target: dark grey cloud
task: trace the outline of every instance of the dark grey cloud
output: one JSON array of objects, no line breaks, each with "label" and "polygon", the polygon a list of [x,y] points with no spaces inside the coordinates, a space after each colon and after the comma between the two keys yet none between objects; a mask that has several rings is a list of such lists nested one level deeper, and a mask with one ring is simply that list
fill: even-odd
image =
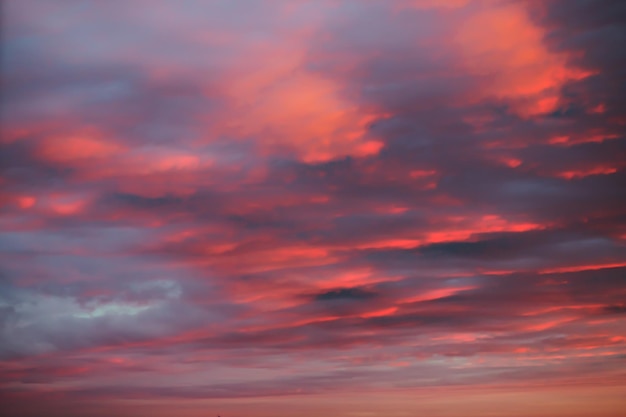
[{"label": "dark grey cloud", "polygon": [[343,288],[320,293],[315,296],[315,300],[320,301],[358,301],[367,300],[372,298],[376,296],[376,293],[364,289],[356,288]]}]

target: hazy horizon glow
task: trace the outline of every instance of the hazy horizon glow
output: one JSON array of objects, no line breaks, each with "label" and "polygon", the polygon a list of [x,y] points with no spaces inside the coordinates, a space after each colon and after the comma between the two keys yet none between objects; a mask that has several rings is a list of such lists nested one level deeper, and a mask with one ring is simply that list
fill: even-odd
[{"label": "hazy horizon glow", "polygon": [[626,409],[626,86],[624,82],[626,5],[613,0],[321,0],[177,1],[9,0],[2,3],[1,116],[0,401],[11,416],[290,417],[412,416],[445,417],[621,417]]}]

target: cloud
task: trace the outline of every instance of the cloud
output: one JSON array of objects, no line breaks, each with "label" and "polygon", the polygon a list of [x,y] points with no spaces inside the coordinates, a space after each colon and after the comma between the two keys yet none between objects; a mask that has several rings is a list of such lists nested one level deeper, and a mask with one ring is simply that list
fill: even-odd
[{"label": "cloud", "polygon": [[[334,400],[358,394],[355,410],[364,404],[385,404],[385,413],[399,416],[413,409],[417,391],[448,404],[414,414],[479,416],[494,412],[471,408],[472,399],[449,402],[465,391],[480,396],[516,395],[520,416],[540,416],[529,404],[542,401],[554,415],[576,416],[561,398],[581,400],[574,386],[594,389],[607,403],[597,416],[615,415],[626,337],[623,324],[626,253],[623,188],[625,160],[622,3],[615,1],[354,1],[144,2],[46,2],[8,0],[4,19],[0,210],[2,214],[0,290],[0,386],[15,415],[41,415],[41,408],[69,415],[129,414],[128,401],[151,402],[134,415],[157,415],[186,401],[180,415],[194,417],[219,404],[239,416],[292,415],[280,407],[316,400],[325,414],[352,415]],[[543,396],[545,384],[560,392],[552,403]],[[65,411],[60,401],[81,405]]]}]

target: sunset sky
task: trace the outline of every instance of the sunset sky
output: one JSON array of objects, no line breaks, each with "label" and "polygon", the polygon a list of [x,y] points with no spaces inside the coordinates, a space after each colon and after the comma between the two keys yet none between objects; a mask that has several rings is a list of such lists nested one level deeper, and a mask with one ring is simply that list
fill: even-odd
[{"label": "sunset sky", "polygon": [[626,2],[616,0],[7,0],[2,1],[0,190],[0,415],[15,417],[621,417],[626,414],[626,47]]}]

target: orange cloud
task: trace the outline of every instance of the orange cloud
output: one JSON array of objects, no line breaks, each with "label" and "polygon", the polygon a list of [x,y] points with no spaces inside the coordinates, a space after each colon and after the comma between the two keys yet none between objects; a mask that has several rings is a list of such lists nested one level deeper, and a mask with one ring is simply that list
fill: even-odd
[{"label": "orange cloud", "polygon": [[465,6],[469,3],[469,0],[407,0],[402,3],[402,7],[409,7],[419,9],[429,9],[433,8],[448,9],[452,9],[459,8]]},{"label": "orange cloud", "polygon": [[246,46],[226,73],[225,93],[230,101],[230,106],[217,127],[210,128],[214,135],[233,135],[251,138],[267,152],[284,149],[294,152],[305,162],[319,162],[343,156],[355,156],[359,157],[377,154],[383,146],[382,142],[368,136],[368,125],[378,117],[342,96],[341,85],[337,82],[305,68],[306,37],[296,37],[292,41],[281,40],[273,44],[257,44]]},{"label": "orange cloud", "polygon": [[[547,113],[555,110],[559,102],[559,89],[565,82],[586,77],[591,73],[569,67],[567,55],[550,52],[543,42],[544,31],[532,22],[524,5],[520,2],[487,2],[490,7],[482,9],[466,18],[459,27],[454,39],[460,53],[464,68],[471,73],[484,78],[484,84],[480,94],[489,97],[505,100],[511,103],[513,109],[522,116],[530,116]],[[478,100],[484,97],[473,97]]]},{"label": "orange cloud", "polygon": [[41,156],[48,160],[61,163],[79,163],[88,160],[100,159],[110,157],[118,153],[122,150],[122,146],[103,138],[101,134],[93,129],[84,129],[77,132],[63,135],[57,135],[45,137],[40,145],[39,152]]},{"label": "orange cloud", "polygon": [[597,175],[607,175],[615,173],[619,170],[615,167],[605,166],[599,166],[597,167],[581,170],[574,170],[562,172],[557,174],[557,176],[568,180],[583,178],[588,176]]},{"label": "orange cloud", "polygon": [[47,205],[55,214],[66,216],[79,214],[83,211],[89,202],[89,199],[83,196],[67,194],[52,194],[47,200]]}]

